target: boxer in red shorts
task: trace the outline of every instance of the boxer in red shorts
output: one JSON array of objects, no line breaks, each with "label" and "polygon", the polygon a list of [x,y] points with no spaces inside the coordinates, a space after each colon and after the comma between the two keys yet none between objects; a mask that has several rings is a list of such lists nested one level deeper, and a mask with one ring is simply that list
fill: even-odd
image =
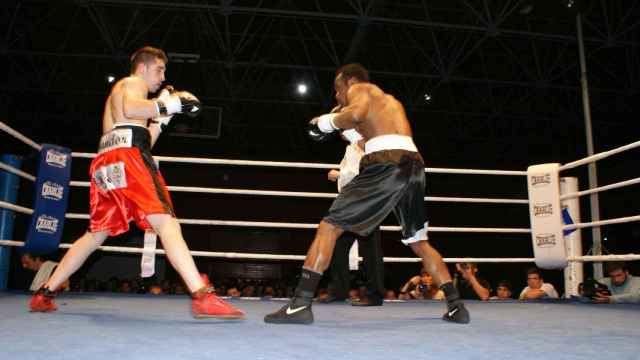
[{"label": "boxer in red shorts", "polygon": [[245,313],[216,297],[205,275],[200,276],[182,234],[180,226],[174,215],[172,204],[164,181],[149,151],[174,114],[182,112],[194,117],[200,110],[200,104],[197,98],[188,92],[175,92],[165,88],[156,99],[147,99],[148,94],[157,92],[165,79],[164,75],[168,59],[162,50],[147,46],[136,51],[131,58],[131,75],[116,82],[106,101],[103,118],[103,135],[100,141],[98,154],[90,166],[91,183],[90,190],[90,230],[79,238],[68,251],[51,277],[33,297],[30,303],[30,310],[40,312],[54,311],[58,308],[53,301],[56,291],[109,236],[114,236],[127,231],[132,220],[143,230],[152,229],[159,235],[168,259],[180,275],[192,294],[192,315],[197,318],[243,319]]}]

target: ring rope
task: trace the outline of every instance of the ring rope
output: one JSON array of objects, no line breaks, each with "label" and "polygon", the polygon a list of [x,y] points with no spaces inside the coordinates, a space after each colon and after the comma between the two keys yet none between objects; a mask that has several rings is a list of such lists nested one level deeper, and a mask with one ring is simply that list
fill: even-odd
[{"label": "ring rope", "polygon": [[[252,166],[274,167],[297,168],[334,169],[339,168],[339,164],[305,163],[306,162],[281,162],[265,161],[243,160],[222,159],[208,158],[182,157],[154,156],[154,159],[161,162],[186,163],[196,164],[219,165]],[[437,168],[425,167],[425,173],[450,174],[487,175],[524,176],[526,176],[526,171],[500,170],[469,169]],[[88,153],[72,152],[72,157],[85,158],[92,158],[97,155],[94,153]]]},{"label": "ring rope", "polygon": [[25,172],[12,166],[0,161],[0,169],[1,169],[14,174],[18,176],[29,180],[33,182],[35,182],[36,178],[32,175]]},{"label": "ring rope", "polygon": [[[305,260],[306,255],[290,255],[270,254],[248,253],[226,252],[218,252],[198,251],[190,250],[191,256],[204,257],[242,259],[267,260]],[[477,258],[464,257],[460,258],[443,258],[444,261],[448,263],[473,262],[478,263],[528,263],[535,262],[535,258]],[[640,254],[626,254],[620,255],[583,256],[569,257],[566,259],[571,262],[590,262],[613,261],[623,261],[640,260]],[[144,249],[140,248],[130,247],[101,246],[97,249],[106,252],[131,253],[141,254]],[[390,263],[408,263],[421,262],[422,258],[392,257],[384,257],[382,261]],[[15,246],[19,247],[24,246],[24,242],[9,240],[0,240],[0,245],[5,246]],[[58,246],[63,249],[69,249],[73,244],[62,243]],[[155,254],[165,255],[165,251],[162,249],[155,249]],[[357,258],[362,262],[362,257]]]},{"label": "ring rope", "polygon": [[[240,160],[204,158],[156,156],[154,159],[165,162],[229,165],[253,166],[276,167],[299,168],[334,169],[339,168],[338,164],[305,163],[301,162],[284,162],[262,161]],[[499,175],[516,176],[526,176],[526,171],[496,170],[470,169],[429,168],[425,168],[425,172],[430,173],[453,174]],[[40,151],[41,146],[25,136],[21,134],[4,123],[0,121],[0,129]],[[96,156],[96,153],[72,152],[72,157],[83,158],[92,158]]]},{"label": "ring rope", "polygon": [[[200,193],[223,194],[246,195],[257,195],[274,196],[295,197],[318,198],[337,198],[337,193],[298,192],[242,189],[214,188],[179,186],[168,186],[168,190],[174,192],[189,192]],[[497,204],[528,204],[528,199],[512,199],[490,198],[474,198],[452,197],[440,197],[428,196],[423,199],[428,202],[476,203]],[[0,168],[31,181],[35,181],[35,177],[0,161]],[[70,185],[76,187],[89,187],[90,183],[86,181],[70,181]]]},{"label": "ring rope", "polygon": [[17,131],[5,124],[4,122],[0,121],[0,130],[3,130],[17,139],[30,146],[36,150],[40,151],[42,147],[42,146],[29,138],[23,135]]},{"label": "ring rope", "polygon": [[[318,224],[302,223],[270,222],[244,221],[214,220],[198,219],[177,219],[180,224],[198,225],[221,226],[254,227],[275,228],[298,229],[314,229],[318,227]],[[468,233],[518,233],[529,234],[531,229],[521,228],[485,228],[463,227],[435,227],[429,227],[429,232]],[[0,201],[0,208],[3,208],[26,214],[32,214],[33,210],[28,208],[12,204],[4,201]],[[73,219],[89,219],[89,214],[67,213],[64,218]],[[380,226],[381,230],[386,231],[401,231],[400,226]]]},{"label": "ring rope", "polygon": [[584,228],[589,227],[595,227],[604,225],[624,223],[631,222],[640,221],[640,214],[635,216],[623,217],[604,220],[584,223],[579,223],[563,226],[563,230],[568,230]]},{"label": "ring rope", "polygon": [[579,197],[595,193],[604,191],[618,188],[635,184],[640,183],[640,177],[638,177],[633,179],[619,182],[610,184],[605,186],[598,187],[591,189],[577,192],[569,193],[560,196],[560,200],[565,200],[571,198]]},{"label": "ring rope", "polygon": [[572,162],[566,164],[559,167],[559,170],[562,171],[574,168],[579,166],[597,161],[606,158],[615,154],[629,150],[640,146],[640,141],[636,141],[636,142],[625,145],[611,150],[592,155],[588,157]]}]

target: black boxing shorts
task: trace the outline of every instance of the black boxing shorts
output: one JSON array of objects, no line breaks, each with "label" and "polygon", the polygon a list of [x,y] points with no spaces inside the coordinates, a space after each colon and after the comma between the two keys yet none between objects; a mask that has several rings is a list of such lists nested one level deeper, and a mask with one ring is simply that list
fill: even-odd
[{"label": "black boxing shorts", "polygon": [[402,229],[402,243],[407,244],[427,239],[427,226],[424,200],[425,178],[424,163],[410,136],[384,135],[369,140],[365,145],[365,154],[360,163],[360,173],[342,189],[329,210],[328,214],[323,220],[346,231],[366,236],[375,230],[389,214],[393,211]]}]

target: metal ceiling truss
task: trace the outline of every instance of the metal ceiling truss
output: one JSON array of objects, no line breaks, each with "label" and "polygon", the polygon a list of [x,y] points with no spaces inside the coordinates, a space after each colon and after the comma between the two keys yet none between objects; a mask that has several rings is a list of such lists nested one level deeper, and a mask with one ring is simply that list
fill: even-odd
[{"label": "metal ceiling truss", "polygon": [[[230,145],[250,150],[252,132],[270,128],[301,129],[305,117],[329,109],[333,104],[332,81],[335,69],[343,63],[357,61],[366,64],[375,80],[403,101],[415,122],[418,136],[432,136],[434,127],[420,122],[424,119],[443,119],[450,123],[447,129],[434,130],[452,138],[460,136],[473,139],[505,136],[525,137],[530,129],[522,123],[534,121],[552,125],[561,118],[580,124],[577,50],[574,17],[556,1],[542,3],[524,0],[384,1],[347,0],[343,2],[303,1],[217,1],[82,0],[52,3],[39,0],[11,1],[1,12],[3,38],[0,57],[9,71],[7,82],[0,87],[4,95],[27,93],[61,98],[82,94],[102,99],[109,86],[103,82],[107,73],[124,76],[130,51],[147,43],[165,48],[170,53],[198,55],[195,63],[173,61],[167,75],[177,85],[194,90],[203,100],[224,107],[224,124],[234,131]],[[640,94],[640,0],[594,0],[585,3],[585,25],[590,92],[600,100],[594,102],[594,111],[602,111],[613,104],[624,113],[634,111],[628,100]],[[307,81],[312,91],[305,97],[295,97],[294,82]],[[292,149],[304,148],[292,129],[285,136]],[[256,116],[257,112],[278,119],[278,123]],[[67,110],[79,111],[74,103]]]}]

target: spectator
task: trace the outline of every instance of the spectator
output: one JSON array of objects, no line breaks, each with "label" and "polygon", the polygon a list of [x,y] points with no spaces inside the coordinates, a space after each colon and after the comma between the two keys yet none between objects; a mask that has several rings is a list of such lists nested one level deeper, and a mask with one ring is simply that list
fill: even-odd
[{"label": "spectator", "polygon": [[355,301],[359,301],[360,297],[359,296],[359,290],[356,288],[351,288],[348,292],[348,300],[352,302]]},{"label": "spectator", "polygon": [[184,286],[181,284],[176,284],[174,290],[174,294],[178,295],[182,295],[186,293],[185,290]]},{"label": "spectator", "polygon": [[496,292],[496,296],[491,297],[490,300],[512,300],[512,287],[510,282],[506,280],[501,280],[498,284]]},{"label": "spectator", "polygon": [[545,283],[541,275],[539,270],[536,268],[532,268],[527,271],[527,282],[528,286],[524,288],[520,294],[519,298],[520,300],[543,299],[548,299],[550,298],[555,299],[559,298],[558,294],[553,285],[549,283]]},{"label": "spectator", "polygon": [[155,285],[151,285],[149,289],[149,293],[153,295],[162,295],[163,293],[163,291],[162,286],[161,286],[157,284],[153,284]]},{"label": "spectator", "polygon": [[271,286],[266,286],[264,289],[263,294],[262,292],[262,297],[267,298],[271,298],[273,297],[275,292],[273,287]]},{"label": "spectator", "polygon": [[[329,294],[321,302],[343,301],[347,294],[351,280],[351,275],[349,269],[349,255],[351,247],[356,245],[363,258],[363,270],[366,280],[365,292],[360,294],[357,300],[350,303],[355,306],[379,306],[383,304],[382,300],[384,289],[384,273],[380,230],[376,229],[373,233],[367,236],[362,236],[349,232],[344,232],[337,240],[328,271],[330,275]],[[342,137],[349,142],[345,150],[344,156],[340,164],[340,170],[331,170],[327,175],[329,180],[336,182],[339,193],[359,172],[360,160],[364,154],[364,142],[358,140],[363,138],[354,129],[342,131]],[[341,107],[337,106],[331,112],[339,112]]]},{"label": "spectator", "polygon": [[[488,281],[477,275],[478,271],[477,264],[468,262],[469,263],[457,263],[456,266],[457,272],[460,276],[456,276],[456,280],[454,282],[462,299],[489,300],[491,286]],[[461,275],[462,279],[460,279]]]},{"label": "spectator", "polygon": [[246,285],[242,290],[242,297],[254,297],[255,295],[255,289],[253,285]]},{"label": "spectator", "polygon": [[395,291],[391,289],[389,289],[385,291],[385,294],[384,299],[387,300],[397,300],[397,297]]},{"label": "spectator", "polygon": [[229,288],[228,288],[227,292],[227,296],[232,297],[240,297],[241,294],[239,290],[234,286],[233,286]]},{"label": "spectator", "polygon": [[119,292],[124,293],[131,293],[132,291],[131,283],[130,281],[125,279],[126,280],[122,280],[119,287]]},{"label": "spectator", "polygon": [[422,269],[420,274],[411,278],[400,290],[400,294],[398,298],[403,300],[416,299],[429,299],[440,300],[444,299],[444,293],[435,285],[431,276],[425,269]]},{"label": "spectator", "polygon": [[[36,273],[29,289],[32,291],[36,291],[44,285],[58,265],[58,262],[48,261],[44,261],[42,257],[33,255],[26,252],[22,254],[21,259],[22,267],[29,270],[36,272]],[[66,292],[69,288],[69,282],[67,279],[60,287]]]},{"label": "spectator", "polygon": [[597,303],[640,303],[640,278],[634,277],[629,273],[627,265],[625,262],[608,262],[606,268],[608,276],[599,281],[609,288],[611,294],[609,295],[601,291],[596,291],[596,295],[593,300]]}]

